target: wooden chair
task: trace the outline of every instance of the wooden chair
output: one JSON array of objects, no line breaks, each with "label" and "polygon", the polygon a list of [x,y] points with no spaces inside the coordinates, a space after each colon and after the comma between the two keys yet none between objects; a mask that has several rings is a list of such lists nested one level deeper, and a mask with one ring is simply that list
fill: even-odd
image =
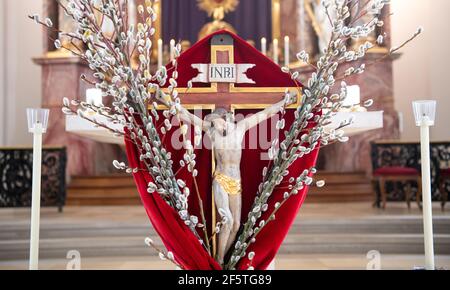
[{"label": "wooden chair", "polygon": [[439,184],[441,195],[441,202],[442,210],[445,210],[445,206],[448,198],[448,194],[449,194],[446,189],[446,182],[449,181],[450,181],[450,168],[446,169],[441,169],[440,172],[440,177]]},{"label": "wooden chair", "polygon": [[421,177],[420,173],[417,169],[413,168],[405,167],[383,167],[374,171],[373,175],[374,177],[374,182],[378,183],[380,190],[382,206],[385,210],[387,201],[386,182],[407,182],[406,201],[409,210],[411,207],[411,199],[412,189],[411,182],[416,182],[418,185],[418,189],[416,195],[416,201],[420,209],[421,207]]}]

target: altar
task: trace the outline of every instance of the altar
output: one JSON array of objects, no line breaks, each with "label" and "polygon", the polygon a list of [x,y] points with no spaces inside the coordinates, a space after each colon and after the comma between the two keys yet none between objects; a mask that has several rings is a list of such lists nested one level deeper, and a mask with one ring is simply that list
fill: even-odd
[{"label": "altar", "polygon": [[[354,117],[354,122],[349,126],[342,128],[346,136],[352,136],[383,128],[383,111],[378,111],[376,112],[363,112],[347,113],[349,112],[338,113],[332,120],[333,122],[327,126],[329,129],[338,127],[343,121],[347,120],[351,117]],[[122,145],[123,147],[124,143],[123,137],[115,136],[107,129],[96,126],[90,122],[75,115],[66,116],[65,122],[66,131],[91,140],[103,143]],[[100,122],[104,122],[107,126],[123,131],[123,129],[119,124],[114,124],[104,117],[100,116],[95,116]]]},{"label": "altar", "polygon": [[[427,142],[427,127],[439,122],[434,113],[435,101],[414,102],[415,125],[402,116],[407,111],[402,104],[394,108],[393,63],[400,56],[399,51],[422,33],[421,28],[404,40],[391,42],[391,16],[396,15],[386,1],[375,1],[371,6],[364,0],[330,1],[330,7],[318,0],[116,0],[112,1],[44,0],[43,11],[28,16],[29,20],[44,28],[44,51],[32,60],[42,69],[42,108],[27,110],[29,131],[34,137],[33,149],[3,148],[1,166],[3,173],[2,207],[27,207],[32,187],[32,206],[30,244],[30,269],[36,269],[39,260],[73,258],[67,268],[80,269],[79,258],[83,257],[83,268],[96,267],[84,258],[93,258],[113,269],[117,265],[110,258],[120,254],[122,261],[139,256],[143,263],[158,257],[169,265],[157,263],[150,267],[189,270],[270,270],[275,259],[280,262],[278,269],[303,267],[292,260],[304,261],[303,253],[347,262],[350,254],[359,256],[357,268],[380,268],[379,254],[398,261],[423,254],[424,239],[427,269],[432,269],[433,245],[433,201],[440,201],[444,211],[449,183],[448,142]],[[0,255],[4,259],[25,260],[28,249],[28,209],[2,210],[3,226],[7,226]],[[436,253],[448,255],[447,213],[436,214]],[[398,140],[404,124],[409,131],[414,125],[421,126],[422,144]],[[7,135],[20,133],[7,118]],[[7,34],[7,54],[17,45]],[[38,256],[40,225],[42,256]],[[412,199],[419,206],[410,207]],[[314,268],[310,260],[305,267]]]}]

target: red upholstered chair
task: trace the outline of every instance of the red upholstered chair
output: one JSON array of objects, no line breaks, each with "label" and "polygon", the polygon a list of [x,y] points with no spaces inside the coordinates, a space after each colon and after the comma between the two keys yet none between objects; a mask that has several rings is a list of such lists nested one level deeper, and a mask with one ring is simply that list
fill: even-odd
[{"label": "red upholstered chair", "polygon": [[387,200],[386,182],[407,182],[406,201],[409,209],[411,206],[410,204],[412,191],[411,182],[417,182],[418,186],[418,190],[416,196],[417,203],[420,209],[421,207],[421,178],[420,173],[417,169],[413,168],[405,167],[383,167],[375,170],[373,174],[374,177],[374,181],[378,183],[380,189],[382,208],[385,209]]},{"label": "red upholstered chair", "polygon": [[449,181],[450,181],[450,168],[446,168],[448,169],[441,169],[440,174],[440,181],[439,179],[440,190],[442,198],[441,202],[442,204],[442,210],[446,209],[445,208],[445,205],[447,201],[448,197],[448,193],[446,189],[446,182]]}]

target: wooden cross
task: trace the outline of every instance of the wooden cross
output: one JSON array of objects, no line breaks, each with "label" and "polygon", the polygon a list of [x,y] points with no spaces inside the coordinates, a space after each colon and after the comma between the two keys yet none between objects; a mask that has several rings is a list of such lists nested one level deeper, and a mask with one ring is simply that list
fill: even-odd
[{"label": "wooden cross", "polygon": [[[206,108],[223,108],[228,110],[243,109],[263,109],[283,99],[286,87],[238,87],[232,82],[212,82],[209,87],[199,87],[186,90],[186,93],[181,94],[183,106],[191,107],[194,105]],[[211,64],[234,64],[234,51],[233,38],[227,34],[220,34],[215,36],[211,40]],[[290,87],[289,91],[298,91],[297,87]],[[292,107],[298,107],[300,100],[298,97],[297,104],[292,105]],[[179,88],[179,92],[183,92],[183,88]]]},{"label": "wooden cross", "polygon": [[[286,87],[239,87],[233,82],[223,76],[226,81],[211,82],[209,87],[194,87],[189,89],[180,87],[178,89],[183,106],[188,109],[193,109],[200,108],[204,110],[213,110],[216,108],[223,108],[230,111],[234,111],[240,109],[263,109],[272,105],[278,102],[284,98]],[[234,42],[232,36],[225,34],[219,34],[212,37],[210,46],[211,52],[211,65],[224,64],[234,64]],[[216,212],[214,198],[212,200],[212,229],[214,232],[216,221]],[[301,95],[298,87],[287,88],[291,92],[298,92],[297,96]],[[215,253],[216,247],[216,238],[212,239],[213,253]],[[298,96],[297,103],[292,105],[293,108],[297,108],[301,100]],[[211,157],[213,170],[215,166],[214,157],[214,152]],[[233,75],[237,77],[236,68]],[[209,73],[208,68],[204,72]],[[212,171],[211,176],[214,176]]]}]

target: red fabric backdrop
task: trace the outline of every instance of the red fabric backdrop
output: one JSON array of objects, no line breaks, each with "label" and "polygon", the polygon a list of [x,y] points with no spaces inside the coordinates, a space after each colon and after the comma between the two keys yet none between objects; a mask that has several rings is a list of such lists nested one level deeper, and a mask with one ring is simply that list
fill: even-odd
[{"label": "red fabric backdrop", "polygon": [[[289,198],[289,201],[283,205],[277,213],[275,220],[266,225],[256,238],[256,242],[250,246],[247,252],[255,251],[255,257],[252,262],[252,266],[256,269],[266,269],[274,258],[277,252],[288,232],[303,202],[306,197],[308,188],[305,188],[296,195]],[[267,150],[253,149],[246,147],[243,151],[241,165],[241,169],[243,180],[243,206],[242,223],[244,223],[250,210],[262,179],[262,172],[264,167],[268,165],[268,161],[262,160],[261,154]],[[292,177],[297,178],[305,169],[309,169],[315,165],[317,158],[319,149],[318,148],[310,154],[297,160],[289,169],[290,173],[283,181],[284,185]],[[276,202],[281,202],[283,199],[283,195],[286,190],[278,186],[274,191],[268,202],[269,210],[262,215],[261,219],[267,220]],[[276,115],[271,121],[272,125],[267,128],[268,141],[271,142],[277,136],[270,136],[272,131],[278,118]],[[285,116],[286,124],[288,130],[294,119],[294,110],[288,110]],[[249,262],[246,258],[238,263],[238,269],[244,270],[248,268]],[[245,115],[256,113],[258,110],[239,110],[238,113]],[[245,141],[248,145],[254,137],[250,130],[246,135]],[[280,142],[284,140],[284,134],[280,132]],[[262,133],[260,127],[257,132]],[[257,138],[261,138],[260,134]]]},{"label": "red fabric backdrop", "polygon": [[[217,270],[221,268],[197,240],[195,236],[181,220],[176,211],[166,204],[158,194],[147,194],[147,185],[151,178],[149,174],[143,171],[138,171],[134,176],[144,207],[154,227],[168,250],[173,252],[176,259],[185,269],[194,270]],[[298,194],[294,196],[278,211],[275,221],[271,222],[259,233],[255,243],[250,246],[248,251],[254,251],[256,255],[252,263],[254,269],[266,269],[275,256],[298,212],[306,196],[307,187]],[[256,68],[249,71],[248,76],[256,81],[256,86],[265,87],[291,87],[296,85],[287,74],[282,73],[278,66],[249,45],[243,40],[232,34],[235,42],[235,63],[257,63]],[[262,178],[262,170],[269,162],[261,159],[261,154],[268,148],[259,148],[253,149],[244,146],[241,166],[243,185],[243,202],[242,223],[245,222]],[[197,180],[207,219],[209,237],[211,232],[212,195],[211,191],[212,175],[212,155],[211,150],[201,148],[196,150],[197,164],[199,175]],[[187,81],[196,75],[196,71],[189,64],[196,63],[210,63],[210,57],[209,36],[181,55],[178,62],[180,75],[178,82],[180,87],[186,86]],[[292,177],[296,177],[315,164],[318,153],[318,149],[309,155],[296,161],[290,168],[290,174],[286,176],[285,181]],[[189,213],[201,217],[192,178],[186,169],[182,169],[177,176],[185,181],[192,191],[189,199]],[[174,162],[174,172],[178,172],[179,166],[178,161],[182,159],[184,151],[174,147],[173,136],[177,131],[176,123],[172,131],[164,137],[164,146],[172,155]],[[130,167],[136,167],[145,168],[139,160],[139,151],[133,143],[126,141],[126,149]],[[282,200],[284,189],[276,189],[269,200],[269,209],[273,209],[275,203]],[[293,110],[289,110],[286,116],[286,129],[291,125],[294,117]],[[249,265],[248,259],[242,259],[236,268],[246,270]],[[245,138],[245,145],[254,142],[252,133],[248,132]],[[247,115],[257,112],[257,110],[240,110],[235,113]],[[267,219],[270,210],[262,215],[262,219]],[[271,142],[275,136],[271,136],[266,142]],[[198,230],[199,235],[203,237],[203,232]],[[279,139],[283,140],[284,134]],[[271,130],[270,125],[267,134]]]},{"label": "red fabric backdrop", "polygon": [[[177,59],[179,75],[177,81],[179,87],[187,87],[187,82],[198,75],[198,70],[191,67],[191,64],[202,63],[211,63],[211,52],[210,41],[213,36],[220,34],[228,34],[232,36],[234,41],[234,61],[236,64],[243,63],[255,64],[256,66],[248,70],[246,74],[249,78],[255,81],[255,84],[236,84],[235,87],[296,87],[300,84],[292,80],[288,74],[282,72],[280,67],[271,60],[238,36],[227,31],[220,31],[206,37],[195,44],[191,48],[186,51]],[[201,87],[210,86],[209,84],[193,83],[194,87]],[[170,63],[167,67],[169,77],[174,69]]]}]

